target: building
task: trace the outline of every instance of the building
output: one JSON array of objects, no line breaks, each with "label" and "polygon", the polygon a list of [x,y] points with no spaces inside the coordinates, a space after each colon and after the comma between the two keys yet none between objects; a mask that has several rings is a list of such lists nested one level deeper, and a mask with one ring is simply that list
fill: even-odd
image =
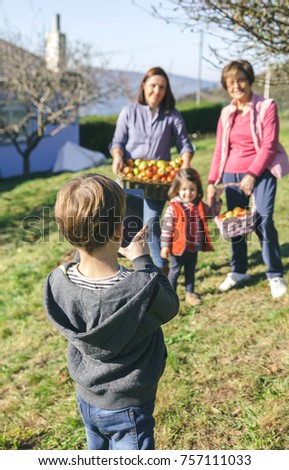
[{"label": "building", "polygon": [[[4,178],[23,174],[23,158],[17,150],[15,146],[3,131],[7,124],[20,127],[20,123],[22,123],[20,132],[17,132],[17,144],[20,149],[24,149],[26,144],[27,135],[36,129],[36,122],[31,119],[27,120],[27,109],[18,94],[7,96],[7,82],[4,71],[5,60],[8,61],[12,54],[20,60],[26,63],[28,68],[33,66],[33,62],[38,64],[42,62],[41,67],[56,73],[60,71],[61,67],[65,67],[66,62],[65,53],[65,35],[60,32],[60,19],[59,15],[55,15],[51,32],[47,34],[45,56],[44,58],[31,53],[0,38],[0,178]],[[78,120],[76,119],[72,123],[64,127],[58,132],[53,135],[54,125],[47,126],[44,131],[43,136],[31,154],[30,159],[30,172],[38,172],[51,170],[57,157],[58,151],[68,140],[78,144],[79,140],[79,129]]]}]

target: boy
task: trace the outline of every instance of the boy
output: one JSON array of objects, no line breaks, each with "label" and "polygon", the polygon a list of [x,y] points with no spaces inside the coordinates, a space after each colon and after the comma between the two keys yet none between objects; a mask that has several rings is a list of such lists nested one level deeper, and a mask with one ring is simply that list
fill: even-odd
[{"label": "boy", "polygon": [[[44,287],[44,304],[48,317],[68,340],[68,367],[70,375],[76,383],[77,398],[81,415],[85,426],[88,448],[94,450],[133,450],[154,449],[154,424],[153,411],[158,382],[165,368],[166,352],[161,326],[177,314],[179,305],[178,298],[164,275],[152,262],[145,238],[146,226],[139,232],[126,249],[121,247],[123,218],[125,213],[125,194],[120,186],[107,177],[97,174],[87,174],[77,177],[65,184],[58,194],[55,209],[55,216],[61,232],[80,252],[80,262],[58,267],[47,277]],[[135,271],[129,270],[118,264],[118,252],[132,261]]]}]

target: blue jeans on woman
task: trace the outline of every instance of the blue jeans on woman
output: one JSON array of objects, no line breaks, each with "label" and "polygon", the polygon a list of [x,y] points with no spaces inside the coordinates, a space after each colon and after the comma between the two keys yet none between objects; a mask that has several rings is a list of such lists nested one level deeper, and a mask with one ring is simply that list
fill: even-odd
[{"label": "blue jeans on woman", "polygon": [[148,225],[148,242],[152,258],[155,265],[160,268],[166,267],[168,263],[167,260],[160,257],[160,239],[161,233],[160,220],[164,207],[166,201],[162,201],[148,199],[144,201],[144,223]]},{"label": "blue jeans on woman", "polygon": [[97,408],[89,404],[77,396],[78,405],[85,427],[88,450],[155,450],[154,439],[154,429],[155,421],[153,416],[154,406],[154,400],[140,407],[133,407],[117,410],[105,410]]},{"label": "blue jeans on woman", "polygon": [[[274,225],[273,216],[277,184],[276,179],[267,169],[263,173],[256,181],[253,194],[255,198],[256,212],[256,233],[261,244],[263,261],[267,267],[267,271],[266,275],[268,279],[276,277],[282,277],[283,273],[283,268],[277,230]],[[247,272],[247,245],[246,236],[240,236],[232,238],[232,259],[231,263],[232,271],[243,274]],[[228,209],[231,210],[238,206],[245,209],[249,204],[249,198],[237,186],[229,186],[225,189]],[[223,184],[232,183],[239,183],[245,174],[224,173],[222,180]]]}]

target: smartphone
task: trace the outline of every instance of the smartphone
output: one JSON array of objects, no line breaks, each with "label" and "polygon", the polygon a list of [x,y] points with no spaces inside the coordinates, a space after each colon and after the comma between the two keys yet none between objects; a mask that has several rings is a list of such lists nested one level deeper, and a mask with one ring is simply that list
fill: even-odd
[{"label": "smartphone", "polygon": [[124,189],[126,196],[126,212],[123,223],[123,238],[121,246],[126,248],[130,243],[136,234],[141,230],[143,226],[144,204],[144,191],[141,189]]}]

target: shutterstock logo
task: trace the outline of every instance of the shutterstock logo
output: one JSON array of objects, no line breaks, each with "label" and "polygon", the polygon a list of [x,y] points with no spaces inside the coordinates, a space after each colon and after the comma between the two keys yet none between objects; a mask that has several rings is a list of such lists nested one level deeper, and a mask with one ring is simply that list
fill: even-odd
[{"label": "shutterstock logo", "polygon": [[[41,215],[29,215],[22,220],[22,233],[20,237],[20,242],[35,243],[50,243],[52,234],[58,233],[58,242],[63,244],[65,238],[59,230],[52,208],[48,206],[43,206]],[[143,221],[135,216],[127,216],[123,221],[123,239],[129,243],[133,237],[142,226]],[[99,218],[99,226],[100,230],[99,235],[103,234],[112,233],[107,227],[108,223],[118,225],[120,222],[120,216],[105,214]],[[91,218],[83,217],[80,225],[78,221],[78,232],[72,222],[72,233],[81,237],[81,228],[85,229],[93,237],[93,230],[88,230],[95,221]],[[213,221],[208,218],[210,236],[214,245],[224,240],[218,228]],[[254,222],[256,226],[255,231],[259,237],[264,242],[268,242],[267,237],[261,232],[262,225],[268,217],[259,215]],[[248,243],[252,240],[253,232],[234,238],[226,238],[225,241],[229,243],[240,243],[245,237]],[[153,219],[150,224],[150,220],[146,221],[149,227],[147,240],[149,244],[152,240],[152,233],[155,229],[156,221]],[[174,234],[174,240],[184,237],[186,241],[191,240],[191,237],[187,232],[183,234],[177,233]],[[161,222],[164,233],[170,229],[171,222],[164,219]],[[199,233],[205,238],[205,233],[201,224],[198,228]],[[194,230],[195,221],[189,224],[189,230]],[[105,244],[109,239],[104,236],[103,241]],[[237,222],[234,227],[238,227],[238,220]]]},{"label": "shutterstock logo", "polygon": [[64,242],[64,238],[62,234],[58,231],[58,227],[54,216],[51,207],[42,207],[42,216],[36,215],[30,215],[22,220],[22,226],[23,232],[19,240],[23,242],[33,243],[37,243],[41,241],[45,243],[49,243],[50,241],[51,233],[55,232],[59,232],[59,242]]}]

